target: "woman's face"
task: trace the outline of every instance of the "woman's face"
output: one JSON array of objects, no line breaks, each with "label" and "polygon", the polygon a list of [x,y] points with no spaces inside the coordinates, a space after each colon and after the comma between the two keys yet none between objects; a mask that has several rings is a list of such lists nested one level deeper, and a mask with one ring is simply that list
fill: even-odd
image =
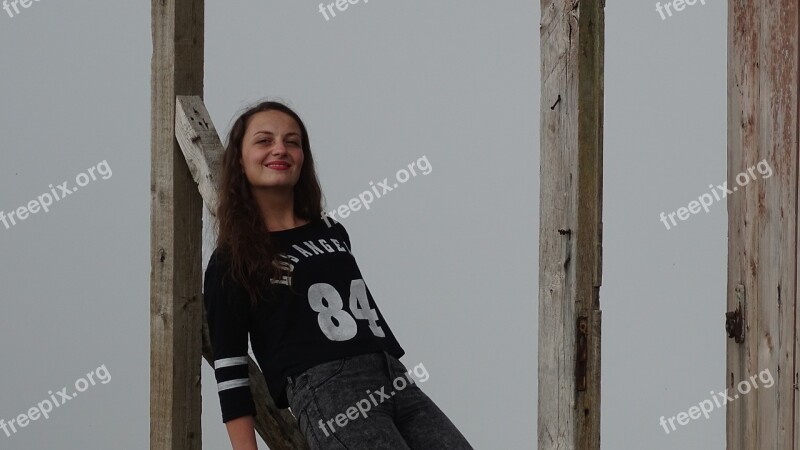
[{"label": "woman's face", "polygon": [[299,178],[304,158],[299,125],[292,117],[280,111],[271,110],[257,113],[251,117],[242,141],[242,156],[240,161],[249,182],[255,188],[293,188]]}]

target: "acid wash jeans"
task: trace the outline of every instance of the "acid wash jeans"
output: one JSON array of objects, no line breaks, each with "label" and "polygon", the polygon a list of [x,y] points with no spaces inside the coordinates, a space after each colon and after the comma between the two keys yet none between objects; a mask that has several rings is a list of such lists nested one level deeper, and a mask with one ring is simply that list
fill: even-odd
[{"label": "acid wash jeans", "polygon": [[[358,450],[395,450],[406,449],[423,450],[440,449],[475,450],[438,406],[413,381],[413,376],[404,376],[409,371],[399,360],[389,353],[383,351],[346,357],[322,363],[294,376],[287,377],[286,393],[290,408],[311,450],[347,449]],[[405,380],[405,386],[401,380],[394,381],[399,377]]]}]

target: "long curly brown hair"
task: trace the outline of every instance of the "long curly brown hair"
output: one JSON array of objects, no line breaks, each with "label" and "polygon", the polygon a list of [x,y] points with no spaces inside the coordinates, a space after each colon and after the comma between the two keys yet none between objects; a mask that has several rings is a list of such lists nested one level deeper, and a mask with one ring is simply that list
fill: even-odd
[{"label": "long curly brown hair", "polygon": [[316,173],[307,130],[297,113],[283,103],[275,101],[263,101],[244,110],[233,123],[229,132],[224,154],[218,188],[219,199],[216,213],[217,223],[217,249],[223,252],[228,262],[233,280],[247,290],[254,307],[261,299],[271,304],[272,296],[259,295],[263,286],[270,286],[270,278],[277,279],[286,274],[285,264],[278,261],[279,249],[271,239],[262,213],[251,191],[251,185],[243,171],[240,161],[244,135],[251,118],[257,113],[276,110],[291,116],[297,123],[301,131],[302,147],[304,159],[299,178],[294,187],[294,212],[296,216],[310,221],[322,216],[322,192]]}]

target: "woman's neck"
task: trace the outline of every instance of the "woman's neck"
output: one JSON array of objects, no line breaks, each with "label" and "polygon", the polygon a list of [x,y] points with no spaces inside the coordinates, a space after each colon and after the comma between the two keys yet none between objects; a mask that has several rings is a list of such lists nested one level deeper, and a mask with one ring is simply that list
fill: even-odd
[{"label": "woman's neck", "polygon": [[294,212],[294,197],[292,189],[279,191],[273,189],[267,190],[260,190],[254,190],[253,194],[261,212],[268,231],[279,231],[297,227],[308,223],[308,221],[297,217]]}]

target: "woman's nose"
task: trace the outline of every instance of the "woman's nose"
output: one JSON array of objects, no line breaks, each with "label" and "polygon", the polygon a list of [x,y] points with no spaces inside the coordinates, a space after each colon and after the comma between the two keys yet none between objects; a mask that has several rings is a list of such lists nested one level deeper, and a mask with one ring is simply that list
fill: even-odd
[{"label": "woman's nose", "polygon": [[286,149],[284,144],[281,142],[276,142],[273,147],[272,152],[274,154],[282,154],[286,153]]}]

